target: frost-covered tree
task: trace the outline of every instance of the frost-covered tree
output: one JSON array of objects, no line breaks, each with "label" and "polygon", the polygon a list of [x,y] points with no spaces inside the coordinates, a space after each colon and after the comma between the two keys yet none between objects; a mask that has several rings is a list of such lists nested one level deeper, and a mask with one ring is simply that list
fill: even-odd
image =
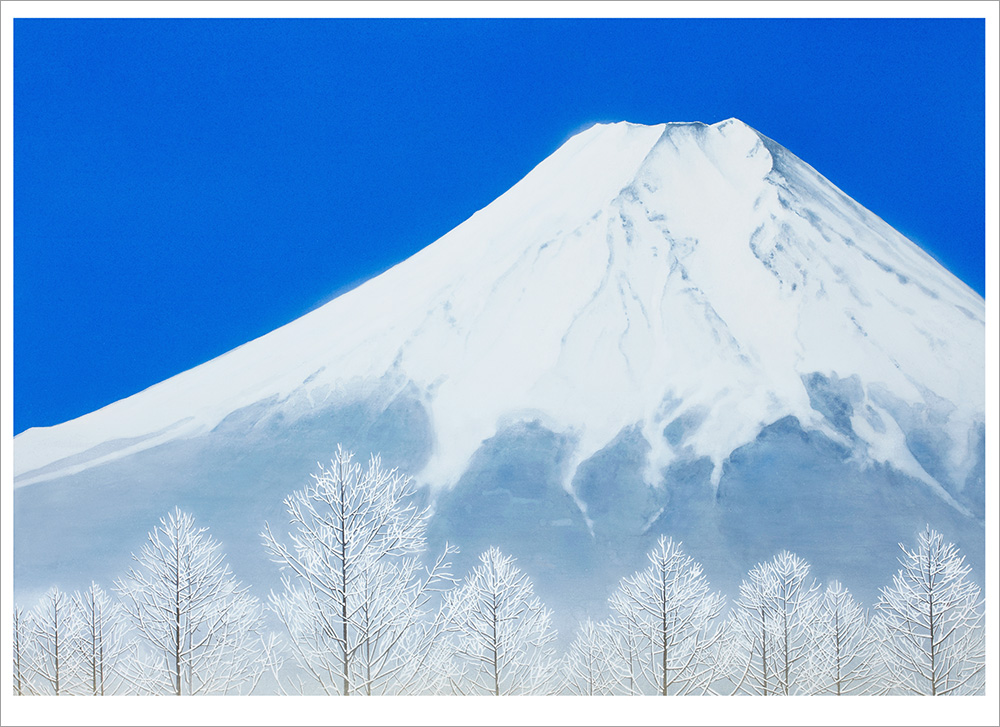
[{"label": "frost-covered tree", "polygon": [[814,621],[811,625],[812,632],[811,647],[808,652],[806,668],[809,676],[809,691],[814,694],[851,695],[869,693],[874,687],[877,658],[867,614],[846,589],[837,581],[833,581],[827,588],[818,604]]},{"label": "frost-covered tree", "polygon": [[383,469],[379,456],[372,456],[366,470],[353,461],[353,455],[339,447],[330,467],[322,466],[306,487],[284,499],[294,529],[288,546],[266,526],[262,535],[266,549],[283,570],[281,594],[271,593],[270,606],[288,632],[290,651],[301,670],[326,694],[375,694],[425,692],[433,688],[426,668],[440,653],[434,649],[443,628],[441,619],[431,619],[432,601],[451,583],[449,558],[457,549],[447,546],[431,567],[425,568],[419,558],[426,550],[426,529],[430,511],[414,506],[412,481],[394,470]]},{"label": "frost-covered tree", "polygon": [[596,623],[588,618],[582,622],[562,661],[561,670],[563,681],[563,691],[573,695],[590,696],[619,694],[627,689],[627,674],[615,643],[615,635],[611,630],[608,623]]},{"label": "frost-covered tree", "polygon": [[777,591],[774,599],[775,617],[775,651],[778,681],[780,692],[786,695],[798,693],[803,687],[804,663],[811,647],[812,623],[815,618],[820,595],[819,585],[809,577],[810,567],[808,563],[789,551],[782,551],[770,563],[777,582]]},{"label": "frost-covered tree", "polygon": [[233,577],[217,542],[202,528],[196,526],[192,516],[175,509],[150,533],[141,551],[133,556],[136,565],[115,584],[125,614],[146,650],[141,656],[141,667],[131,681],[133,689],[142,692],[179,695],[248,693],[255,687],[266,663],[262,638],[262,609],[258,601]]},{"label": "frost-covered tree", "polygon": [[723,651],[723,659],[734,687],[734,693],[744,693],[766,695],[775,693],[776,685],[773,634],[773,612],[771,602],[775,589],[774,578],[769,565],[761,563],[752,568],[740,586],[740,593],[724,629],[726,636]]},{"label": "frost-covered tree", "polygon": [[81,693],[101,696],[114,694],[121,689],[126,678],[127,661],[134,647],[121,605],[115,601],[95,582],[87,590],[73,594],[73,604],[78,623],[71,646],[80,669]]},{"label": "frost-covered tree", "polygon": [[12,655],[12,672],[13,694],[18,695],[28,695],[37,694],[32,682],[37,656],[33,640],[34,628],[31,613],[19,607],[15,606],[13,613]]},{"label": "frost-covered tree", "polygon": [[727,639],[725,655],[736,692],[763,695],[800,693],[808,688],[805,661],[811,646],[812,625],[819,600],[819,587],[809,576],[809,564],[789,551],[783,551],[770,561],[756,566],[740,586],[740,594],[726,627]]},{"label": "frost-covered tree", "polygon": [[514,565],[514,560],[494,547],[480,555],[481,564],[474,569],[462,586],[448,593],[445,607],[449,617],[449,625],[454,634],[454,656],[459,672],[454,681],[454,690],[464,694],[509,695],[543,694],[555,688],[553,678],[557,670],[553,645],[556,633],[551,624],[551,614],[534,594],[533,585],[527,575]]},{"label": "frost-covered tree", "polygon": [[873,624],[881,639],[880,644],[890,689],[901,693],[934,695],[983,694],[985,687],[985,655],[984,610],[980,588],[968,578],[970,568],[954,544],[945,542],[943,535],[928,527],[917,536],[917,548],[911,551],[901,544],[904,555],[900,558],[901,568],[893,578],[893,586],[882,588]]},{"label": "frost-covered tree", "polygon": [[642,664],[645,658],[643,651],[643,644],[647,643],[646,635],[638,631],[618,628],[613,631],[611,642],[612,656],[609,660],[617,677],[616,681],[620,686],[618,693],[629,695],[641,695],[644,682],[642,675]]},{"label": "frost-covered tree", "polygon": [[705,693],[709,690],[713,677],[712,651],[719,636],[717,620],[724,606],[724,596],[711,591],[701,566],[683,551],[680,544],[662,535],[657,545],[648,555],[650,565],[644,570],[624,579],[608,601],[612,611],[611,629],[630,652],[630,672],[636,675],[640,692],[663,695]]},{"label": "frost-covered tree", "polygon": [[32,637],[35,653],[32,670],[38,678],[33,681],[41,693],[59,696],[73,693],[78,686],[77,661],[71,645],[76,637],[78,622],[72,606],[71,597],[54,586],[41,598],[32,615]]}]

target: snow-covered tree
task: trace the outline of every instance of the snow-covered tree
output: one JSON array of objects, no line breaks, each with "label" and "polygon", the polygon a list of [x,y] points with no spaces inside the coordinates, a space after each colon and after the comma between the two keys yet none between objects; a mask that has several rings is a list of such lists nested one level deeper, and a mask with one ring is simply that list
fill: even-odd
[{"label": "snow-covered tree", "polygon": [[78,686],[77,660],[71,645],[76,637],[78,622],[72,606],[71,597],[54,586],[41,598],[32,615],[32,639],[34,644],[35,656],[32,670],[38,678],[33,681],[41,693],[59,696],[73,693]]},{"label": "snow-covered tree", "polygon": [[663,695],[705,693],[709,690],[713,676],[712,651],[719,636],[717,620],[724,606],[724,596],[711,591],[701,566],[683,551],[680,544],[662,535],[657,545],[648,555],[650,565],[644,570],[624,579],[608,601],[612,611],[611,627],[616,636],[634,652],[629,658],[635,665],[629,670],[637,675],[640,692]]},{"label": "snow-covered tree", "polygon": [[954,544],[945,542],[943,535],[928,527],[917,535],[917,548],[911,551],[901,544],[904,555],[900,558],[901,568],[893,578],[892,586],[883,588],[877,605],[874,626],[880,637],[881,650],[891,690],[909,694],[946,695],[983,693],[985,686],[985,655],[984,608],[979,587],[968,578],[970,568]]},{"label": "snow-covered tree", "polygon": [[133,689],[142,692],[182,695],[205,694],[249,693],[254,688],[266,663],[262,638],[262,609],[258,601],[233,577],[217,542],[202,528],[196,526],[192,516],[175,509],[150,533],[141,551],[132,555],[137,565],[115,584],[125,614],[147,650],[141,657],[141,668],[131,680]]},{"label": "snow-covered tree", "polygon": [[443,629],[441,619],[431,620],[431,601],[452,582],[448,559],[457,549],[447,546],[431,567],[423,567],[419,558],[426,550],[426,529],[430,511],[414,506],[412,480],[382,467],[380,458],[373,455],[366,470],[353,461],[353,455],[339,447],[330,467],[322,466],[306,487],[284,499],[295,532],[289,535],[291,546],[284,544],[266,525],[262,538],[273,560],[282,567],[283,592],[270,596],[271,608],[285,626],[295,662],[326,694],[372,694],[424,692],[432,688],[422,672],[436,655],[435,646]]},{"label": "snow-covered tree", "polygon": [[779,694],[788,695],[807,690],[807,672],[804,667],[811,643],[812,625],[819,600],[819,587],[809,576],[809,564],[789,551],[782,551],[775,558],[752,569],[740,587],[740,594],[726,627],[727,639],[725,655],[736,692],[763,695]]},{"label": "snow-covered tree", "polygon": [[432,618],[424,620],[420,623],[416,641],[421,647],[410,651],[415,655],[401,675],[397,692],[403,694],[447,695],[455,693],[455,680],[462,668],[456,662],[452,640],[448,631],[448,614],[445,608],[446,595],[442,593],[441,598],[436,599],[438,607]]},{"label": "snow-covered tree", "polygon": [[774,602],[776,612],[775,629],[776,647],[775,651],[778,682],[781,693],[787,695],[802,691],[805,658],[812,646],[811,635],[811,625],[816,616],[816,610],[821,592],[817,583],[809,577],[810,567],[808,563],[789,551],[782,551],[770,562],[777,581],[777,591]]},{"label": "snow-covered tree", "polygon": [[848,695],[869,693],[874,687],[877,655],[867,615],[847,590],[837,581],[833,581],[827,588],[816,610],[815,619],[811,625],[812,635],[806,668],[809,675],[810,693],[817,694]]},{"label": "snow-covered tree", "polygon": [[93,695],[102,695],[114,694],[120,690],[126,677],[126,660],[131,656],[134,645],[129,638],[129,631],[121,605],[115,601],[95,582],[87,590],[75,593],[73,597],[74,610],[78,621],[71,647],[75,654],[80,670],[81,692]]},{"label": "snow-covered tree", "polygon": [[740,595],[733,605],[732,611],[724,629],[726,636],[723,651],[723,659],[734,687],[734,693],[744,693],[766,695],[775,693],[776,685],[772,621],[774,617],[771,600],[776,589],[770,567],[762,563],[752,568],[740,586]]},{"label": "snow-covered tree", "polygon": [[13,613],[12,655],[12,671],[13,693],[17,695],[27,695],[38,694],[32,683],[37,656],[34,646],[34,629],[31,613],[19,607],[15,606]]},{"label": "snow-covered tree", "polygon": [[573,695],[590,696],[619,694],[627,691],[627,674],[615,645],[615,635],[611,630],[608,623],[596,623],[588,618],[582,622],[562,661],[561,670],[563,681],[563,691]]},{"label": "snow-covered tree", "polygon": [[611,647],[612,653],[609,660],[620,688],[615,692],[627,695],[638,695],[643,693],[642,688],[645,681],[642,674],[643,670],[642,662],[646,659],[642,646],[648,642],[646,635],[635,630],[617,628],[612,631]]},{"label": "snow-covered tree", "polygon": [[527,575],[514,565],[514,559],[493,547],[480,555],[481,564],[474,569],[462,586],[448,593],[445,606],[454,635],[454,656],[459,672],[454,681],[454,690],[464,694],[509,695],[544,694],[556,687],[553,680],[557,670],[553,645],[556,633],[551,624],[551,614],[534,594],[533,585]]}]

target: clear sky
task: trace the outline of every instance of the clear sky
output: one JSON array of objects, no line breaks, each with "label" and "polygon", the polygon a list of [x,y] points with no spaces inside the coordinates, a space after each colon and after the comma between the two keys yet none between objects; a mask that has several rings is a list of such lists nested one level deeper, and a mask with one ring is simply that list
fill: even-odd
[{"label": "clear sky", "polygon": [[14,28],[14,430],[56,424],[123,398],[276,328],[423,248],[500,195],[573,134],[598,121],[716,121],[736,116],[809,162],[844,191],[923,247],[979,293],[984,293],[985,22],[980,20],[16,20]]}]

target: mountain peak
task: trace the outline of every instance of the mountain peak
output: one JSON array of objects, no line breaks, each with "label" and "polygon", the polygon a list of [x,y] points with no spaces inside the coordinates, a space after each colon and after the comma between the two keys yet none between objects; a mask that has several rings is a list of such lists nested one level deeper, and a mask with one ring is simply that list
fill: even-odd
[{"label": "mountain peak", "polygon": [[735,117],[730,117],[710,125],[714,128],[721,130],[731,127],[742,129],[748,129],[756,133],[758,132],[741,120]]}]

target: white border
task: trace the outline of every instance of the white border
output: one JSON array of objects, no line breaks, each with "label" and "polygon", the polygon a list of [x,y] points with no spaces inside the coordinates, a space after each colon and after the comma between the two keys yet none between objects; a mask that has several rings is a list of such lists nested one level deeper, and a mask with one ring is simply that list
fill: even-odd
[{"label": "white border", "polygon": [[765,701],[761,698],[676,698],[666,702],[649,699],[551,697],[539,698],[382,698],[355,700],[302,697],[205,698],[178,700],[126,697],[101,700],[94,698],[11,698],[10,652],[12,545],[12,477],[13,175],[13,17],[688,17],[978,17],[986,19],[986,157],[987,445],[986,479],[987,485],[987,573],[998,574],[998,452],[997,448],[1000,354],[997,277],[1000,230],[998,226],[998,93],[998,21],[1000,6],[993,2],[792,2],[770,3],[722,2],[483,2],[475,3],[293,2],[41,2],[11,0],[1,5],[0,45],[2,64],[2,165],[0,209],[0,362],[0,473],[2,484],[2,643],[3,673],[0,696],[3,724],[160,725],[181,724],[368,724],[459,725],[550,724],[557,725],[652,724],[840,725],[844,724],[993,725],[1000,723],[998,684],[998,580],[994,575],[987,588],[988,650],[987,696],[933,700],[918,698],[789,698]]},{"label": "white border", "polygon": [[5,17],[176,17],[319,18],[330,17],[441,18],[465,17],[474,18],[685,18],[868,18],[988,17],[995,14],[995,3],[985,0],[912,0],[904,3],[887,0],[857,0],[767,1],[750,4],[741,0],[720,0],[713,2],[690,0],[578,0],[571,3],[554,0],[482,0],[475,2],[450,2],[439,0],[417,3],[408,2],[321,0],[243,0],[239,2],[188,0],[150,0],[145,2],[109,0],[83,1],[7,0]]}]

